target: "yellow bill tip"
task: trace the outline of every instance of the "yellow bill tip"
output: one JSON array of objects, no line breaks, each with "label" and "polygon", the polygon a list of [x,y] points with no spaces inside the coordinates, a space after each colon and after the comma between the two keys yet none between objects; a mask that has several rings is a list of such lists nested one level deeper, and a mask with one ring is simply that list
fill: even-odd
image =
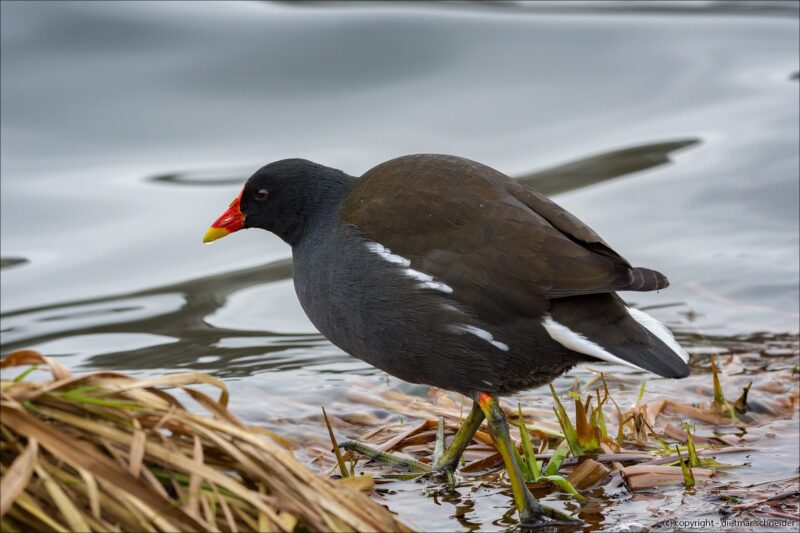
[{"label": "yellow bill tip", "polygon": [[223,228],[213,227],[209,227],[205,233],[203,237],[203,243],[207,244],[224,237],[230,234],[230,232]]}]

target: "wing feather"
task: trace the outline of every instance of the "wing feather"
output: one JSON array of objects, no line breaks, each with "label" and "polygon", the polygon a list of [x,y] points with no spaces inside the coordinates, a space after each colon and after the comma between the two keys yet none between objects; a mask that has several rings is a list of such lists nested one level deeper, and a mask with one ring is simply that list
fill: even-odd
[{"label": "wing feather", "polygon": [[365,173],[354,185],[340,215],[370,240],[380,243],[411,262],[412,267],[428,274],[454,288],[453,296],[481,311],[501,317],[505,312],[542,313],[549,306],[547,299],[618,291],[632,285],[635,269],[585,224],[544,196],[479,163],[451,156],[415,155],[390,160]]}]

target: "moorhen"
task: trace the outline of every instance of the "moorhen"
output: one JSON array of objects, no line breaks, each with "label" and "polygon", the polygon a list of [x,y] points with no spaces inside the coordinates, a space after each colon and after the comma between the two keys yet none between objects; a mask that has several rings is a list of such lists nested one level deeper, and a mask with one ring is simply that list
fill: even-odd
[{"label": "moorhen", "polygon": [[512,452],[507,423],[497,401],[498,396],[545,384],[581,362],[604,360],[643,369],[665,377],[680,378],[689,375],[688,356],[665,327],[642,311],[627,306],[616,291],[654,291],[669,286],[666,277],[656,271],[632,266],[586,225],[546,197],[483,164],[455,156],[424,154],[398,157],[374,167],[359,178],[303,159],[286,159],[266,165],[252,175],[227,211],[206,231],[203,241],[207,243],[244,228],[260,228],[273,232],[292,247],[295,291],[304,310],[321,333],[344,351],[400,379],[456,391],[474,400],[472,410],[435,468],[451,473],[484,417],[502,455],[522,522],[542,522],[545,510],[527,490]]}]

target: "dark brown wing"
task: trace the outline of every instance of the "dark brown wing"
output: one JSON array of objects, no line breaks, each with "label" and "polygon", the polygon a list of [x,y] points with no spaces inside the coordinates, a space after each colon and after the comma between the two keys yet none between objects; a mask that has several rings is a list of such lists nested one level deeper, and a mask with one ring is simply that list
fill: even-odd
[{"label": "dark brown wing", "polygon": [[627,288],[636,280],[635,269],[586,225],[545,197],[486,166],[463,158],[437,155],[414,155],[394,159],[372,169],[357,180],[346,200],[341,215],[345,221],[355,226],[366,238],[377,242],[411,261],[411,266],[454,288],[454,297],[481,310],[533,313],[545,311],[548,298],[610,292]]}]

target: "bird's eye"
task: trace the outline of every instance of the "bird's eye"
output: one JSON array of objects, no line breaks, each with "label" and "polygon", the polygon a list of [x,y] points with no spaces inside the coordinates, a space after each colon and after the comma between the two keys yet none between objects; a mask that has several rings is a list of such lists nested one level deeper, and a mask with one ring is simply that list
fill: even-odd
[{"label": "bird's eye", "polygon": [[269,191],[265,189],[261,189],[259,190],[258,190],[254,197],[258,201],[264,201],[268,199],[269,195]]}]

